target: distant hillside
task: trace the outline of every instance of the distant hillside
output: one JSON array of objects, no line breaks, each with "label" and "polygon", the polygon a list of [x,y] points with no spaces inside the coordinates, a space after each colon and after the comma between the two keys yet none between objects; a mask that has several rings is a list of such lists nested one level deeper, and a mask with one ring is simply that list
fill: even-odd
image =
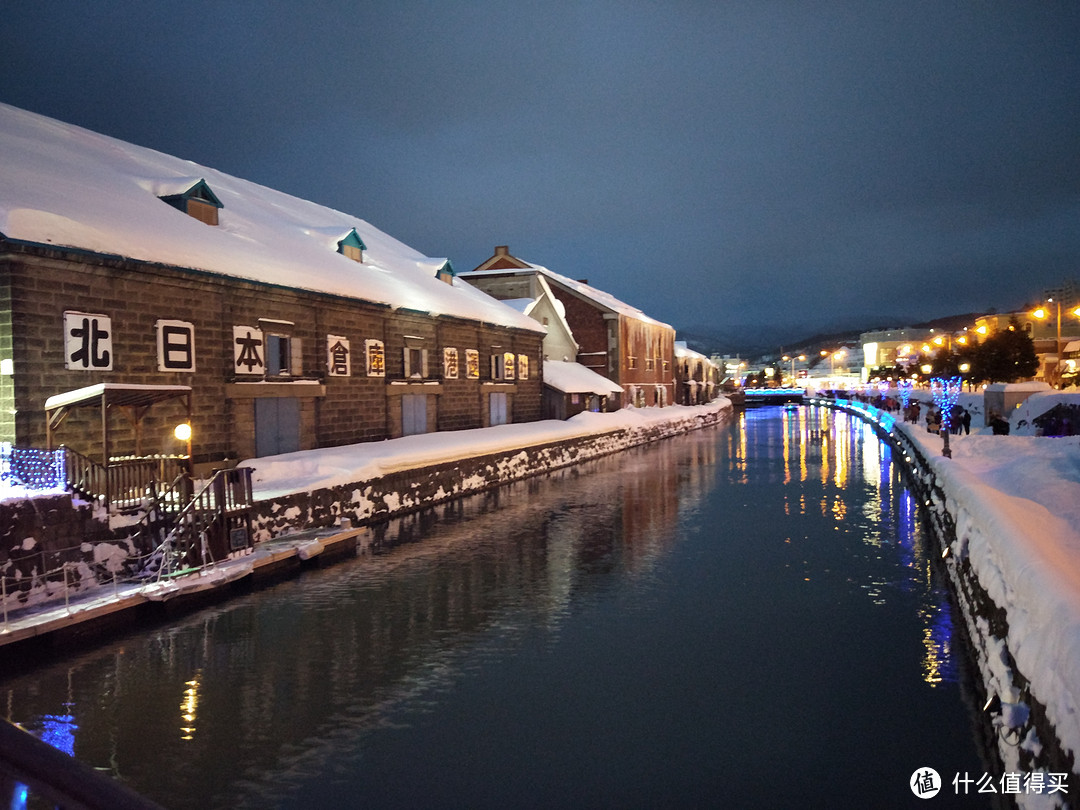
[{"label": "distant hillside", "polygon": [[719,327],[694,327],[678,330],[678,340],[685,340],[690,348],[707,355],[736,355],[748,358],[784,354],[815,354],[825,349],[858,342],[862,333],[904,328],[919,329],[938,329],[955,332],[972,325],[985,312],[953,315],[918,323],[900,323],[871,316],[851,325],[844,324],[828,331],[810,332],[810,328],[796,325],[764,326],[760,324]]}]

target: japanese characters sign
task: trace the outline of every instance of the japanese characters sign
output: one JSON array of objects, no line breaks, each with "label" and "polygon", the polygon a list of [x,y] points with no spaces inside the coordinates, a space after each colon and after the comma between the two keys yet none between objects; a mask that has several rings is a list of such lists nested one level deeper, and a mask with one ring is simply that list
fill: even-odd
[{"label": "japanese characters sign", "polygon": [[467,379],[479,379],[480,375],[480,366],[479,351],[474,349],[468,349],[465,351],[466,361],[466,373]]},{"label": "japanese characters sign", "polygon": [[327,367],[329,376],[351,376],[350,351],[350,344],[348,338],[340,336],[327,335]]},{"label": "japanese characters sign", "polygon": [[246,326],[233,326],[234,342],[234,372],[238,374],[251,375],[264,375],[266,370],[263,332],[258,329]]},{"label": "japanese characters sign", "polygon": [[110,371],[113,367],[112,334],[111,319],[107,315],[67,311],[64,314],[65,350],[65,368],[72,369]]},{"label": "japanese characters sign", "polygon": [[366,370],[367,376],[385,376],[385,351],[383,342],[376,340],[365,340]]},{"label": "japanese characters sign", "polygon": [[511,380],[515,378],[515,367],[516,355],[511,352],[503,352],[503,362],[504,370],[503,379]]},{"label": "japanese characters sign", "polygon": [[188,322],[169,320],[157,320],[155,324],[157,344],[157,371],[168,372],[195,372],[194,333],[194,325]]},{"label": "japanese characters sign", "polygon": [[517,375],[519,380],[527,380],[529,376],[529,359],[527,355],[521,354],[517,356]]},{"label": "japanese characters sign", "polygon": [[458,352],[456,348],[445,347],[443,351],[443,375],[445,379],[457,379],[459,374],[458,369]]}]

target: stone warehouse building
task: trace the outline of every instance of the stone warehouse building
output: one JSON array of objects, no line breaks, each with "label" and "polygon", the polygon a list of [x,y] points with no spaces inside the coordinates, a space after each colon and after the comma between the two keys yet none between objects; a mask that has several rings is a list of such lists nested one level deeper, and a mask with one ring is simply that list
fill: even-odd
[{"label": "stone warehouse building", "polygon": [[455,278],[449,261],[426,257],[355,217],[197,165],[0,104],[0,440],[31,448],[63,443],[100,461],[127,455],[185,453],[184,440],[173,437],[176,424],[190,422],[192,458],[208,466],[222,466],[231,460],[436,431],[472,428],[541,418],[543,326]]},{"label": "stone warehouse building", "polygon": [[535,298],[541,280],[563,306],[566,320],[578,345],[576,362],[622,387],[622,406],[667,406],[675,402],[675,329],[581,280],[577,281],[511,255],[507,246],[496,246],[494,255],[473,270],[460,276],[479,289],[499,299]]}]

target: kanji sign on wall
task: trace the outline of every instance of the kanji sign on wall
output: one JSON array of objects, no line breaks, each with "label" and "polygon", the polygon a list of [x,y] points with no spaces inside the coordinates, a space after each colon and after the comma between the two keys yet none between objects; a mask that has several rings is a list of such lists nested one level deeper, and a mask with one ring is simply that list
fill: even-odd
[{"label": "kanji sign on wall", "polygon": [[447,347],[443,349],[443,375],[445,379],[458,379],[458,352],[456,348]]},{"label": "kanji sign on wall", "polygon": [[65,368],[72,369],[110,371],[113,367],[112,334],[111,319],[107,315],[67,311],[64,314],[65,347]]},{"label": "kanji sign on wall", "polygon": [[169,320],[158,320],[155,324],[157,343],[157,352],[158,370],[164,372],[195,372],[194,333],[194,325],[188,322]]},{"label": "kanji sign on wall", "polygon": [[385,351],[383,342],[376,340],[365,340],[366,370],[367,376],[385,376]]},{"label": "kanji sign on wall", "polygon": [[264,375],[266,370],[263,331],[245,326],[233,326],[234,340],[234,370],[235,374],[252,375]]},{"label": "kanji sign on wall", "polygon": [[331,335],[327,335],[327,366],[329,376],[351,376],[350,356],[350,343],[346,337]]}]

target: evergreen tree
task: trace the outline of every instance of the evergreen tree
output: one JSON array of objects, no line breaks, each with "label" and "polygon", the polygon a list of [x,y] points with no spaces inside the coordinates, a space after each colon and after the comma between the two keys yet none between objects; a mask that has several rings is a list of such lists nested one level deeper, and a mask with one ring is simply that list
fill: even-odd
[{"label": "evergreen tree", "polygon": [[972,376],[976,381],[999,382],[1013,382],[1033,376],[1038,369],[1039,363],[1031,337],[1022,329],[1014,316],[1010,321],[1009,327],[994,334],[981,343],[975,351]]}]

